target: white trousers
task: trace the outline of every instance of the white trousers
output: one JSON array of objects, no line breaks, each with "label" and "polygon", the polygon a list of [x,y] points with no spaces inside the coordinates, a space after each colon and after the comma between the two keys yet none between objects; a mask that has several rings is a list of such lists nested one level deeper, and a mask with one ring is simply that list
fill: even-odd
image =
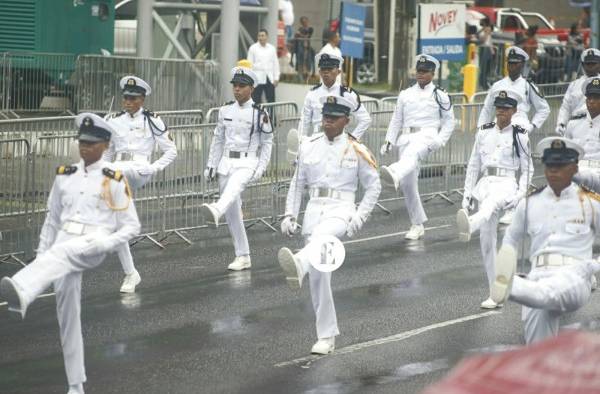
[{"label": "white trousers", "polygon": [[[127,180],[132,190],[136,190],[144,186],[150,179],[152,175],[140,175],[136,169],[141,165],[136,162],[130,161],[118,161],[114,163],[123,173]],[[127,242],[117,246],[117,254],[122,266],[124,273],[127,275],[134,273],[135,269],[134,263],[129,244],[128,242]]]},{"label": "white trousers", "polygon": [[575,311],[581,307],[589,300],[591,293],[591,277],[594,269],[587,263],[578,263],[572,265],[557,267],[536,268],[532,270],[527,279],[516,276],[513,281],[510,299],[523,305],[524,334],[527,345],[558,334],[559,324],[559,319],[562,314]]},{"label": "white trousers", "polygon": [[423,224],[427,219],[419,194],[418,183],[418,177],[420,169],[419,165],[421,161],[425,159],[429,153],[429,145],[424,141],[420,139],[415,139],[405,144],[399,146],[399,161],[389,166],[398,177],[401,188],[403,193],[411,224],[416,225]]},{"label": "white trousers", "polygon": [[[324,273],[313,268],[309,261],[308,252],[306,246],[295,255],[302,264],[303,272],[309,274],[310,290],[313,307],[316,317],[316,332],[319,339],[327,338],[339,335],[339,331],[331,286],[331,273]],[[341,217],[331,216],[326,216],[332,211],[322,210],[322,220],[318,220],[312,228],[310,235],[305,234],[305,246],[313,239],[318,239],[324,235],[332,235],[338,238],[343,237],[346,233],[348,224],[347,220]],[[306,215],[310,214],[308,207]],[[350,214],[353,210],[349,210]]]},{"label": "white trousers", "polygon": [[52,247],[42,254],[12,277],[21,290],[27,305],[34,301],[37,297],[53,283],[56,294],[57,314],[66,375],[69,385],[76,385],[86,381],[84,361],[84,351],[80,317],[81,305],[81,280],[83,271],[98,266],[104,259],[105,254],[95,255],[85,255],[81,253],[88,242],[81,236],[74,236],[60,231]]},{"label": "white trousers", "polygon": [[469,218],[471,223],[471,232],[480,231],[480,244],[483,263],[485,268],[489,287],[495,279],[495,260],[497,252],[497,231],[499,218],[506,203],[506,199],[516,192],[516,182],[512,179],[502,180],[504,179],[493,179],[487,179],[483,178],[477,186],[475,190],[475,195],[479,202],[478,211]]},{"label": "white trousers", "polygon": [[216,204],[217,209],[222,213],[226,219],[233,242],[236,257],[249,255],[250,254],[247,236],[243,221],[242,204],[241,195],[253,175],[255,169],[243,168],[230,169],[229,175],[218,175],[220,193],[220,197]]}]

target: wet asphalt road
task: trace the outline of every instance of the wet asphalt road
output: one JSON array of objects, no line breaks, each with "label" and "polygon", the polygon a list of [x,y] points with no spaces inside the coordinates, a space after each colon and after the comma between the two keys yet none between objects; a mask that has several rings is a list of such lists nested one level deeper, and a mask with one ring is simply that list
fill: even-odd
[{"label": "wet asphalt road", "polygon": [[[148,244],[134,247],[134,257],[143,280],[135,295],[119,295],[118,290],[122,277],[120,265],[112,255],[100,268],[84,274],[82,315],[88,380],[85,393],[417,393],[446,374],[460,359],[474,353],[505,350],[523,344],[519,305],[510,303],[498,313],[482,311],[478,306],[487,295],[477,236],[468,244],[458,243],[454,228],[455,207],[438,199],[425,204],[430,219],[424,240],[406,243],[401,235],[381,236],[408,230],[406,210],[395,202],[387,205],[394,210],[392,216],[377,210],[357,239],[375,238],[346,244],[347,258],[342,268],[333,275],[333,286],[341,334],[336,340],[336,353],[326,357],[309,357],[309,351],[316,338],[313,312],[307,287],[295,291],[288,288],[275,258],[280,246],[300,247],[300,238],[289,240],[258,225],[249,229],[253,270],[230,274],[225,267],[234,257],[226,227],[217,231],[205,230],[187,234],[196,241],[191,247],[175,239],[162,251]],[[66,386],[53,297],[38,299],[29,309],[26,321],[10,320],[5,306],[0,306],[0,393],[66,393]],[[600,331],[600,296],[596,292],[587,306],[564,319],[563,325]],[[14,273],[16,266],[0,265],[0,276]]]}]

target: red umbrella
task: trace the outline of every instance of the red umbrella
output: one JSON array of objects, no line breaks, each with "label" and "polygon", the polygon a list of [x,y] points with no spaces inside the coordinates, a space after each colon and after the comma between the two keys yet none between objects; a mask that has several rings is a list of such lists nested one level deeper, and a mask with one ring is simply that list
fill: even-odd
[{"label": "red umbrella", "polygon": [[422,394],[600,394],[600,335],[578,331],[568,331],[558,336],[523,348],[496,354],[490,354],[475,356],[462,361],[446,378],[425,390]]}]

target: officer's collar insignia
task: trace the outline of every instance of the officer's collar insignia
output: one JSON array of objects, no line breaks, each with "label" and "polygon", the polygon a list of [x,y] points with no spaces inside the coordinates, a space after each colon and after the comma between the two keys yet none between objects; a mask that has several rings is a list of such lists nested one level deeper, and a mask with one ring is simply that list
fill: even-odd
[{"label": "officer's collar insignia", "polygon": [[499,97],[502,98],[506,98],[507,96],[507,95],[506,91],[500,91],[499,93]]},{"label": "officer's collar insignia", "polygon": [[83,121],[83,125],[87,127],[91,126],[93,125],[93,121],[90,117],[86,117]]},{"label": "officer's collar insignia", "polygon": [[327,103],[334,104],[336,103],[336,98],[333,96],[328,96],[327,99]]},{"label": "officer's collar insignia", "polygon": [[427,61],[427,58],[424,56],[422,56],[418,59],[420,60],[418,61],[423,63]]},{"label": "officer's collar insignia", "polygon": [[131,78],[127,80],[127,85],[132,86],[136,86],[136,82],[134,78]]},{"label": "officer's collar insignia", "polygon": [[594,79],[592,82],[593,85],[600,85],[600,79]]},{"label": "officer's collar insignia", "polygon": [[564,141],[560,140],[556,139],[558,140],[553,140],[550,147],[553,149],[565,149],[566,147]]}]

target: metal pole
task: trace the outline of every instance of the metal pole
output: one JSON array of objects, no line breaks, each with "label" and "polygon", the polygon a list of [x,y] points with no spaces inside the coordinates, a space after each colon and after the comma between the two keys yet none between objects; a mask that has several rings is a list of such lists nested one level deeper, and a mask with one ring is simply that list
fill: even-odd
[{"label": "metal pole", "polygon": [[267,30],[269,38],[267,41],[277,48],[278,22],[278,0],[264,0],[263,5],[268,9],[268,13],[264,19],[264,24],[263,28]]},{"label": "metal pole", "polygon": [[395,55],[394,51],[395,47],[395,36],[396,8],[396,0],[390,0],[390,11],[389,13],[390,17],[390,21],[388,49],[388,83],[391,87],[393,85],[394,77],[394,61]]},{"label": "metal pole", "polygon": [[231,100],[233,95],[230,83],[231,76],[230,71],[235,65],[238,59],[239,43],[239,6],[239,0],[223,0],[221,8],[220,50],[221,88],[222,97],[226,100]]},{"label": "metal pole", "polygon": [[154,0],[137,1],[137,57],[149,58],[153,57],[153,20],[152,15],[154,4]]},{"label": "metal pole", "polygon": [[599,15],[600,9],[600,0],[592,0],[592,6],[590,11],[591,15],[590,25],[592,34],[591,41],[591,48],[597,48],[600,43],[599,35],[600,25]]}]

